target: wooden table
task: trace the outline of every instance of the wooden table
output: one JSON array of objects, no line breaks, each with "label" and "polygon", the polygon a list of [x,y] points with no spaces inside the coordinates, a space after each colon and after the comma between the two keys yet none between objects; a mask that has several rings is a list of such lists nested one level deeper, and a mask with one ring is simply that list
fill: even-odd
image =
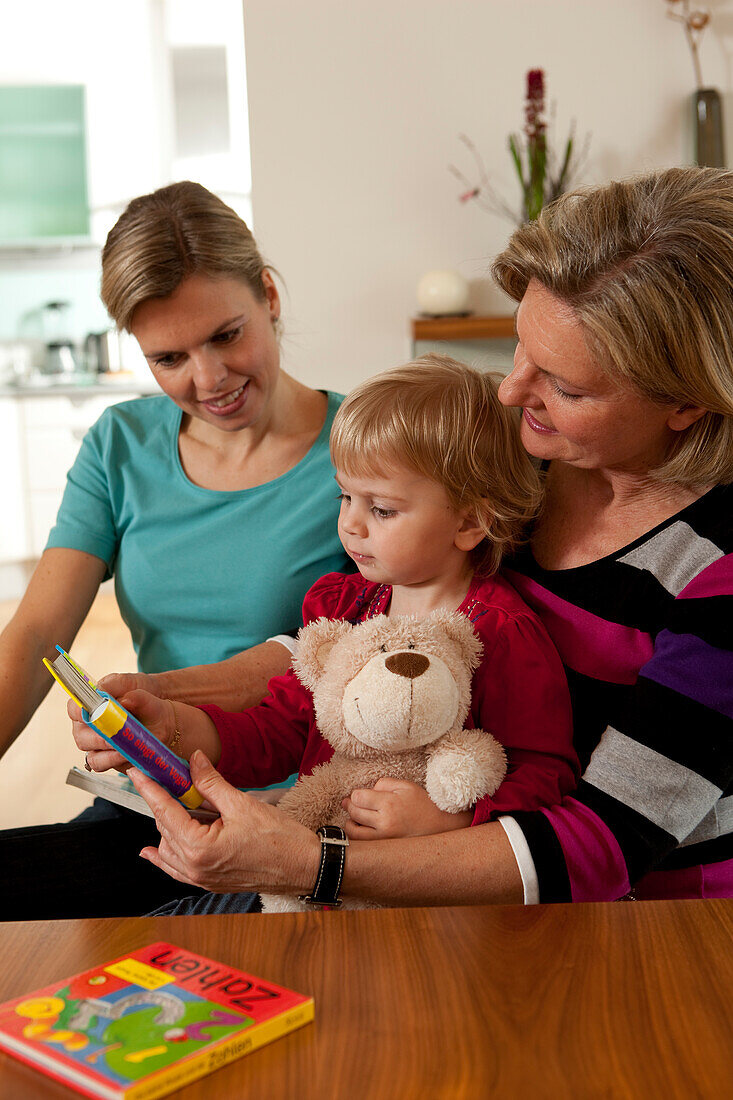
[{"label": "wooden table", "polygon": [[[162,938],[316,996],[316,1021],[177,1093],[186,1100],[310,1098],[317,1100],[480,1098],[689,1098],[729,1096],[733,1090],[733,901],[689,901],[556,906],[393,910],[293,915],[154,918],[0,924],[0,999],[5,1000]],[[75,1093],[0,1053],[0,1096],[9,1100],[68,1098]]]}]

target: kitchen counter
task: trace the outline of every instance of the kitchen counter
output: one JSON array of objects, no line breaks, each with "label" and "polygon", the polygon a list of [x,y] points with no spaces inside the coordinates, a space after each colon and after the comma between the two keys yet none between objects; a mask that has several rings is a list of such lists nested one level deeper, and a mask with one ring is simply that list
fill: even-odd
[{"label": "kitchen counter", "polygon": [[81,398],[99,396],[118,397],[157,394],[161,392],[152,377],[146,378],[136,375],[130,374],[120,378],[108,379],[98,376],[83,376],[77,379],[72,379],[55,381],[53,376],[38,376],[34,379],[12,384],[0,384],[0,398],[31,398],[55,396],[76,397]]},{"label": "kitchen counter", "polygon": [[122,375],[107,375],[55,376],[36,375],[25,381],[0,385],[0,466],[6,474],[0,482],[0,513],[4,517],[0,529],[0,566],[37,560],[44,548],[64,492],[67,472],[73,464],[85,434],[109,406],[142,396],[162,393],[152,377],[132,372]]}]

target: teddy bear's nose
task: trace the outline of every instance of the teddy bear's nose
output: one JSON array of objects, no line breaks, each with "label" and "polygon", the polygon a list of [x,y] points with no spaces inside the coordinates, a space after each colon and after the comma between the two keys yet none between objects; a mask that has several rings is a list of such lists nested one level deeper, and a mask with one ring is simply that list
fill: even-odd
[{"label": "teddy bear's nose", "polygon": [[409,651],[392,654],[385,660],[385,667],[391,672],[412,679],[417,678],[425,672],[430,664],[429,659],[422,654]]}]

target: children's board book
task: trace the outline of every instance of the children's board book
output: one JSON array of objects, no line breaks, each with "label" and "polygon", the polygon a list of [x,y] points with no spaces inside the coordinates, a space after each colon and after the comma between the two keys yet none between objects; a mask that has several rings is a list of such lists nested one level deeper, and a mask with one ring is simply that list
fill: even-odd
[{"label": "children's board book", "polygon": [[158,942],[52,985],[0,1005],[0,1048],[39,1070],[91,1097],[151,1100],[166,1095],[240,1057],[312,1021],[314,1013],[313,999],[165,942]]},{"label": "children's board book", "polygon": [[[139,795],[132,782],[128,777],[118,772],[110,771],[103,773],[91,773],[77,767],[71,767],[66,778],[67,784],[91,793],[108,801],[128,808],[148,817],[154,817],[153,812],[143,798]],[[200,807],[194,809],[186,807],[191,817],[209,823],[220,816],[217,812]]]},{"label": "children's board book", "polygon": [[60,646],[56,646],[59,655],[52,663],[44,658],[43,663],[54,678],[81,708],[83,720],[97,731],[109,744],[129,761],[161,785],[188,808],[193,809],[201,805],[203,798],[193,785],[187,762],[177,756],[116,700],[107,693],[99,689],[89,675]]},{"label": "children's board book", "polygon": [[[66,783],[104,799],[135,811],[143,815],[154,818],[153,812],[143,798],[139,795],[132,782],[128,777],[118,772],[91,773],[77,767],[72,767],[67,774]],[[240,788],[251,796],[263,801],[275,803],[284,791],[280,788],[255,789]],[[191,817],[204,822],[212,822],[220,816],[217,811],[200,806],[196,808],[185,807]]]}]

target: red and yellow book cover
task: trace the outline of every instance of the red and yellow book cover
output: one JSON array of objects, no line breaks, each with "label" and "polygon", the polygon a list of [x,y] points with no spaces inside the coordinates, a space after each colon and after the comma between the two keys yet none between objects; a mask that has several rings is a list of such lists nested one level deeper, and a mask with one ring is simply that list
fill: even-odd
[{"label": "red and yellow book cover", "polygon": [[133,1100],[153,1100],[167,1094],[237,1058],[313,1020],[313,999],[162,941],[146,947],[55,984],[0,1005],[0,1048],[89,1096]]}]

